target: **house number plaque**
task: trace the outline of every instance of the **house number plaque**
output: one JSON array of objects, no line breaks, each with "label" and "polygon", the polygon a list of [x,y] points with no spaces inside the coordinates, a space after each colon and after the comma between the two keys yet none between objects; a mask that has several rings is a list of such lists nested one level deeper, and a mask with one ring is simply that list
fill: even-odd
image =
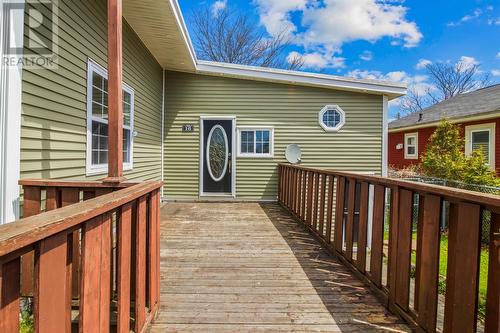
[{"label": "house number plaque", "polygon": [[194,130],[194,125],[190,124],[184,124],[182,127],[182,132],[193,132]]}]

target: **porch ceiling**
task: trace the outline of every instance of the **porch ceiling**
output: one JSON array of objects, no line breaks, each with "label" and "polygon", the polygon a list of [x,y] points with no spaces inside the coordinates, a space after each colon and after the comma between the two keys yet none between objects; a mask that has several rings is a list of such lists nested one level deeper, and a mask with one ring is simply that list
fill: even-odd
[{"label": "porch ceiling", "polygon": [[123,15],[145,45],[164,69],[180,71],[194,72],[196,68],[194,53],[184,24],[180,24],[182,17],[176,0],[123,0]]}]

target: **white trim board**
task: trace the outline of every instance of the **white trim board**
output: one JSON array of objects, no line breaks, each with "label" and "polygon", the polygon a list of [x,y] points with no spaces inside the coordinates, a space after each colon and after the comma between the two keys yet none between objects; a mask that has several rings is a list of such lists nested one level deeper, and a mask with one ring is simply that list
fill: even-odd
[{"label": "white trim board", "polygon": [[[202,198],[218,197],[223,198],[236,198],[236,175],[237,171],[236,154],[236,134],[236,116],[225,116],[201,115],[200,118],[199,143],[199,197]],[[232,156],[231,165],[232,170],[231,177],[231,193],[207,193],[203,192],[203,174],[204,158],[203,153],[204,149],[203,134],[204,128],[203,121],[205,120],[232,120],[232,148],[231,152]]]},{"label": "white trim board", "polygon": [[382,126],[382,155],[381,172],[383,177],[387,177],[388,173],[388,114],[389,110],[388,105],[388,98],[385,94],[383,97]]},{"label": "white trim board", "polygon": [[265,81],[326,88],[376,94],[386,94],[390,100],[406,94],[406,85],[404,84],[372,80],[364,80],[338,76],[303,72],[251,66],[197,60],[197,73],[209,75],[222,76],[261,81]]},{"label": "white trim board", "polygon": [[[236,141],[237,149],[237,158],[274,158],[274,126],[239,126],[237,129],[237,143]],[[254,136],[254,153],[241,153],[241,131],[257,131],[262,130],[266,131],[266,130],[270,132],[269,147],[269,153],[266,154],[262,153],[255,153],[256,138]]]},{"label": "white trim board", "polygon": [[[108,173],[108,163],[99,165],[92,165],[92,114],[92,81],[94,72],[108,80],[108,70],[92,59],[88,57],[87,70],[87,115],[86,124],[87,122],[86,154],[86,176],[90,176],[104,174]],[[131,103],[130,124],[129,128],[130,132],[130,163],[123,163],[123,171],[129,171],[133,169],[133,157],[134,135],[134,125],[135,93],[133,88],[122,81],[122,90],[131,95]]]},{"label": "white trim board", "polygon": [[[419,156],[419,133],[417,132],[414,132],[410,133],[405,133],[404,136],[404,142],[403,146],[404,150],[404,159],[411,160],[418,160]],[[408,138],[415,138],[415,153],[413,154],[408,154],[407,151],[408,146],[407,143],[408,142]]]},{"label": "white trim board", "polygon": [[[11,222],[19,218],[20,213],[19,209],[20,193],[20,189],[18,184],[20,177],[20,152],[21,130],[22,88],[22,62],[16,61],[18,65],[6,67],[1,60],[0,77],[0,224]],[[0,59],[3,59],[3,52],[6,48],[6,44],[10,34],[10,46],[22,49],[23,45],[24,21],[24,10],[10,11],[11,16],[5,17],[4,7],[5,1],[0,0],[0,21],[4,25],[0,27]],[[19,59],[20,55],[10,55]]]},{"label": "white trim board", "polygon": [[472,134],[475,132],[484,131],[488,131],[489,135],[489,158],[488,165],[491,169],[495,170],[496,166],[495,154],[496,150],[495,144],[496,132],[496,122],[491,122],[493,123],[488,123],[480,124],[465,126],[465,154],[469,156],[472,152]]}]

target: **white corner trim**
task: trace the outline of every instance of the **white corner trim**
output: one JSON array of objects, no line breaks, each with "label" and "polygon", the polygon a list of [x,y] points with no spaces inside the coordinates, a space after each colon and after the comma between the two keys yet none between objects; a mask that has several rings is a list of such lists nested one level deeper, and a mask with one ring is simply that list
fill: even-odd
[{"label": "white corner trim", "polygon": [[[237,158],[274,158],[274,126],[239,126],[237,129]],[[241,131],[256,131],[258,130],[266,130],[270,131],[270,136],[269,145],[270,145],[268,154],[250,153],[241,153]],[[254,147],[256,143],[254,139]]]},{"label": "white corner trim", "polygon": [[[166,70],[162,69],[162,96],[161,119],[161,181],[164,182],[164,170],[165,164],[164,160],[165,154],[165,135],[164,131],[165,117],[165,98],[166,90],[165,92],[166,86]],[[163,186],[162,185],[160,195],[163,199],[165,195],[164,190],[165,186]]]},{"label": "white corner trim", "polygon": [[[405,133],[404,138],[404,159],[417,160],[419,155],[419,139],[418,132],[414,132],[410,133]],[[408,154],[407,151],[408,145],[407,143],[409,138],[413,138],[411,137],[415,138],[415,154]]]},{"label": "white corner trim", "polygon": [[[329,132],[337,132],[345,125],[346,119],[345,121],[346,116],[344,110],[337,105],[326,105],[326,106],[322,108],[320,112],[318,114],[318,121],[319,125],[323,128],[324,131]],[[323,115],[328,111],[336,111],[339,113],[340,117],[340,121],[338,125],[334,127],[329,127],[325,124],[323,120]]]},{"label": "white corner trim", "polygon": [[381,164],[382,168],[381,172],[383,177],[388,177],[388,114],[389,110],[388,105],[388,98],[385,94],[383,97],[382,128],[382,159]]},{"label": "white corner trim", "polygon": [[465,154],[469,156],[472,152],[472,133],[479,131],[489,131],[489,159],[488,164],[494,171],[496,167],[495,153],[496,151],[495,143],[496,133],[496,122],[488,123],[474,125],[470,125],[465,127]]},{"label": "white corner trim", "polygon": [[[18,183],[20,178],[20,152],[21,130],[22,90],[22,62],[16,60],[17,66],[7,66],[1,61],[0,76],[0,224],[11,222],[20,217],[20,188]],[[24,21],[24,10],[17,10],[7,13],[3,10],[6,3],[2,0],[0,3],[0,22],[3,24],[0,27],[0,59],[3,60],[3,52],[7,48],[8,36],[11,38],[10,42],[11,46],[22,49],[23,45]],[[15,57],[19,60],[20,55],[8,55],[11,57]],[[4,17],[5,14],[11,15],[8,17]]]}]

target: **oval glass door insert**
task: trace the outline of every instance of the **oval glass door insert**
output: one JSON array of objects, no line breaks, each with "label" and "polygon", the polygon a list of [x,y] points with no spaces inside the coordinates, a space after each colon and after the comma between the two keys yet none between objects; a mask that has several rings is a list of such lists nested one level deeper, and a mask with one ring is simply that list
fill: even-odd
[{"label": "oval glass door insert", "polygon": [[206,155],[206,160],[208,171],[212,179],[217,182],[223,179],[225,175],[227,170],[228,158],[228,142],[227,135],[223,127],[219,125],[215,125],[211,130],[208,135]]}]

